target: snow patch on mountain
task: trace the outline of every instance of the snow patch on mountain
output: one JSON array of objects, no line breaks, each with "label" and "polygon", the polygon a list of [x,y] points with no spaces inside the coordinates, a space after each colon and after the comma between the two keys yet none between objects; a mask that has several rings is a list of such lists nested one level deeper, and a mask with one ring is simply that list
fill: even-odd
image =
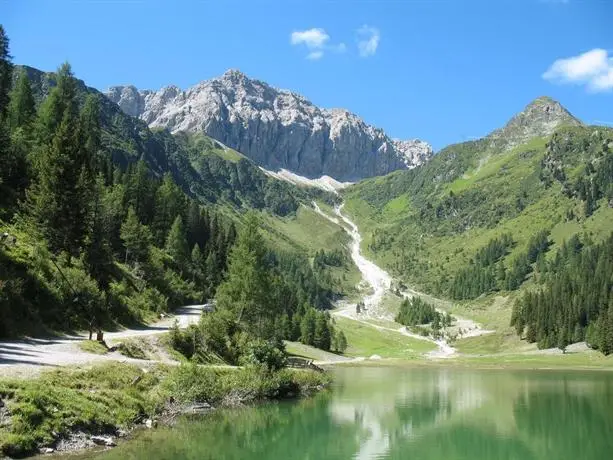
[{"label": "snow patch on mountain", "polygon": [[281,169],[276,172],[267,170],[261,167],[259,168],[268,175],[277,179],[286,181],[298,186],[315,187],[329,192],[336,193],[340,190],[354,184],[351,182],[341,182],[329,176],[325,175],[315,179],[311,179],[294,173],[285,169]]}]

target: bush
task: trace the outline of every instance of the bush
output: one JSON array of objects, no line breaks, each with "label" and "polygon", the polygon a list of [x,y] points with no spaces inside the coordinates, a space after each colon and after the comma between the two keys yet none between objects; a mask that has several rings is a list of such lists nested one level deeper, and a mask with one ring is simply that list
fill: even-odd
[{"label": "bush", "polygon": [[150,359],[149,352],[151,348],[144,338],[138,338],[136,339],[128,339],[124,341],[118,345],[117,349],[121,354],[130,358],[146,360],[144,359]]},{"label": "bush", "polygon": [[278,370],[284,367],[287,361],[287,356],[283,342],[279,341],[276,343],[260,339],[256,339],[248,343],[240,359],[241,363],[244,365],[251,365],[262,366],[270,371]]}]

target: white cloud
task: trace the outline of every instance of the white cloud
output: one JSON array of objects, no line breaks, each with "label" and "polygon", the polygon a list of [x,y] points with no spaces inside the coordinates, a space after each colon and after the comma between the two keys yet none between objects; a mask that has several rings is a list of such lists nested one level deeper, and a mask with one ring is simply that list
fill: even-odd
[{"label": "white cloud", "polygon": [[361,57],[368,57],[374,55],[376,52],[379,44],[380,38],[380,33],[378,29],[370,26],[364,25],[357,30],[358,40],[358,47],[359,53]]},{"label": "white cloud", "polygon": [[296,31],[292,32],[291,37],[291,44],[294,45],[304,44],[310,49],[318,49],[322,48],[330,38],[323,28],[313,28],[308,30],[300,31]]},{"label": "white cloud", "polygon": [[326,51],[329,51],[337,53],[342,53],[346,51],[346,46],[343,42],[336,45],[329,45],[330,37],[324,29],[320,28],[311,28],[312,29],[291,32],[290,41],[291,45],[304,46],[310,51],[305,58],[309,60],[317,60],[321,59]]},{"label": "white cloud", "polygon": [[574,57],[570,57],[556,60],[542,76],[544,79],[558,83],[569,83],[587,86],[588,90],[596,92],[601,91],[613,90],[613,56],[610,57],[607,51],[603,49],[596,48]]},{"label": "white cloud", "polygon": [[308,54],[306,58],[306,59],[313,60],[317,60],[323,57],[324,52],[320,50],[318,51],[313,51]]}]

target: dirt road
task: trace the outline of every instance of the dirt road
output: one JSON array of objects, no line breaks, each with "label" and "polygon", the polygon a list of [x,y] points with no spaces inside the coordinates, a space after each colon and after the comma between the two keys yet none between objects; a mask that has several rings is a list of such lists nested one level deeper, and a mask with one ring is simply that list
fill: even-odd
[{"label": "dirt road", "polygon": [[[144,361],[128,358],[118,353],[110,353],[102,355],[84,352],[79,346],[79,342],[86,340],[88,336],[64,336],[56,338],[45,339],[37,338],[27,338],[19,340],[0,341],[0,376],[27,376],[37,374],[41,369],[57,366],[80,365],[103,361],[142,362]],[[161,321],[139,329],[128,329],[104,334],[105,341],[110,347],[123,339],[129,338],[162,334],[169,331],[176,320],[181,328],[185,328],[191,324],[197,324],[204,305],[193,305],[180,308],[176,311],[174,316],[166,318]]]}]

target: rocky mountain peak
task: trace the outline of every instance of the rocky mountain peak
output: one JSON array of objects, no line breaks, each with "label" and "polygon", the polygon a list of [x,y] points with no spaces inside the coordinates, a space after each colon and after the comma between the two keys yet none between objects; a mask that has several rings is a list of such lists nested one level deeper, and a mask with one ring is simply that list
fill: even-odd
[{"label": "rocky mountain peak", "polygon": [[492,142],[494,147],[509,149],[526,142],[532,138],[539,137],[550,136],[560,125],[582,125],[582,122],[576,118],[565,108],[557,101],[547,96],[542,96],[537,98],[525,107],[524,110],[517,114],[503,127],[491,133],[488,137]]},{"label": "rocky mountain peak", "polygon": [[230,69],[220,77],[202,82],[186,90],[182,90],[175,86],[169,86],[156,91],[139,91],[132,86],[111,87],[106,95],[126,113],[140,118],[153,127],[163,127],[173,131],[202,132],[247,156],[263,167],[272,170],[286,169],[295,173],[312,178],[327,175],[342,181],[351,181],[378,175],[383,175],[398,169],[412,168],[428,160],[433,154],[431,146],[421,140],[394,141],[382,130],[369,125],[356,115],[344,109],[321,109],[299,94],[274,88],[264,82],[252,79],[236,69]]}]

